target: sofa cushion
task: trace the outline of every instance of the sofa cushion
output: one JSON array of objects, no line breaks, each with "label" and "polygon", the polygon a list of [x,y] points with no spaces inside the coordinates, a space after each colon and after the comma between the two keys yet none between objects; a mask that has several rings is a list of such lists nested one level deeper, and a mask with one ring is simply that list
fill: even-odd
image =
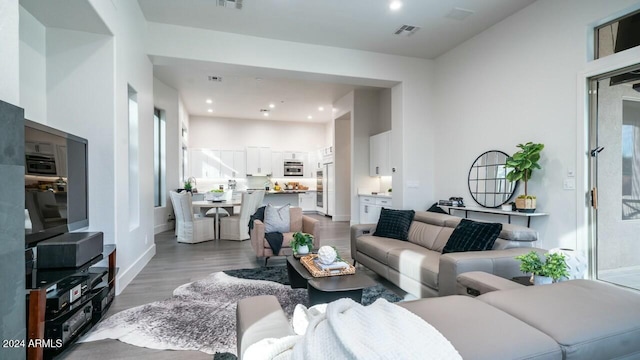
[{"label": "sofa cushion", "polygon": [[387,256],[387,263],[389,267],[410,278],[435,289],[437,289],[438,282],[439,260],[441,253],[430,250],[418,245],[410,243],[405,243],[403,247],[394,248],[389,250]]},{"label": "sofa cushion", "polygon": [[408,233],[415,214],[415,210],[398,210],[382,208],[378,222],[373,236],[386,237],[401,240],[407,240]]},{"label": "sofa cushion", "polygon": [[279,208],[272,205],[268,204],[265,210],[264,217],[265,233],[278,232],[284,233],[290,231],[290,205],[285,205]]},{"label": "sofa cushion", "polygon": [[387,255],[389,251],[395,248],[400,248],[404,247],[409,243],[399,240],[382,237],[379,237],[371,235],[362,235],[356,239],[357,251],[362,253],[386,265],[387,263]]},{"label": "sofa cushion", "polygon": [[566,359],[606,359],[621,358],[629,354],[640,355],[640,295],[636,292],[616,286],[589,280],[572,280],[553,284],[528,287],[521,289],[497,291],[481,295],[477,299],[516,317],[547,334],[561,345]]},{"label": "sofa cushion", "polygon": [[443,253],[491,250],[500,232],[502,228],[502,223],[488,223],[478,222],[466,219],[462,219],[451,235],[442,252]]},{"label": "sofa cushion", "polygon": [[410,242],[419,245],[432,250],[435,242],[438,236],[442,229],[442,227],[417,221],[413,221],[410,228],[409,227],[408,240]]},{"label": "sofa cushion", "polygon": [[549,336],[502,311],[469,297],[463,296],[449,296],[445,297],[433,298],[397,303],[403,307],[421,317],[441,332],[457,350],[463,359],[481,359],[485,360],[502,359],[562,359],[562,352],[557,343]]},{"label": "sofa cushion", "polygon": [[441,226],[445,226],[445,222],[448,220],[458,219],[460,218],[450,215],[446,214],[442,214],[424,211],[416,211],[415,214],[414,221],[417,221],[429,224]]},{"label": "sofa cushion", "polygon": [[521,226],[510,224],[503,224],[499,237],[505,240],[524,241],[537,241],[538,237],[538,233],[535,230]]}]

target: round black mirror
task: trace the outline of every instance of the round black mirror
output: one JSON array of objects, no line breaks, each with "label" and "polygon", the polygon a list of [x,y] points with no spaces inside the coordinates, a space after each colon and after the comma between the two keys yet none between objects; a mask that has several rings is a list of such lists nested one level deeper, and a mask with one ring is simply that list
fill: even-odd
[{"label": "round black mirror", "polygon": [[506,179],[506,175],[508,171],[505,166],[506,159],[510,156],[503,152],[496,150],[491,150],[480,155],[473,163],[469,171],[468,181],[469,191],[472,197],[479,205],[489,208],[496,208],[508,202],[516,191],[518,182],[511,182]]}]

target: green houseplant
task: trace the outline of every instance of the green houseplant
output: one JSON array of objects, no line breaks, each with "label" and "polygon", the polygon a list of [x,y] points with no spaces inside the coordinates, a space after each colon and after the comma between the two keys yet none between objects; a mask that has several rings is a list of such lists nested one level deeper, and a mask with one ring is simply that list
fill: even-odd
[{"label": "green houseplant", "polygon": [[313,247],[313,241],[314,237],[310,234],[301,232],[295,232],[291,241],[290,242],[290,246],[294,254],[307,254],[312,251]]},{"label": "green houseplant", "polygon": [[[544,263],[536,251],[532,251],[530,252],[516,257],[516,259],[521,261],[520,270],[524,273],[532,273],[532,283],[539,284],[555,282],[564,277],[568,277],[569,275],[564,255],[560,253],[546,253]],[[538,277],[545,277],[549,279],[541,279]]]},{"label": "green houseplant", "polygon": [[538,162],[540,159],[540,153],[544,148],[544,144],[539,144],[528,142],[525,144],[518,144],[517,147],[522,149],[511,156],[507,158],[505,167],[510,170],[506,176],[507,180],[514,182],[520,180],[524,181],[524,194],[519,196],[516,200],[516,208],[522,212],[534,212],[536,207],[536,197],[528,194],[528,181],[531,179],[534,169],[542,169]]}]

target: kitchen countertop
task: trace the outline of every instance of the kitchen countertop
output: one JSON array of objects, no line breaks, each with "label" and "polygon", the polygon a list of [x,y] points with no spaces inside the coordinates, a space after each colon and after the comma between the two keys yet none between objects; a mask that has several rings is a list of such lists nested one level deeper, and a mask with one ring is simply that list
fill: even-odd
[{"label": "kitchen countertop", "polygon": [[[311,192],[316,192],[316,190],[314,189],[310,189],[308,190],[285,190],[277,191],[271,190],[266,192],[265,195],[270,195],[289,194],[295,194]],[[238,192],[251,191],[255,191],[258,189],[249,189],[245,190],[238,190]]]},{"label": "kitchen countertop", "polygon": [[390,199],[392,198],[392,194],[390,193],[380,193],[376,194],[368,193],[359,193],[358,196],[376,197],[381,198],[386,198]]}]

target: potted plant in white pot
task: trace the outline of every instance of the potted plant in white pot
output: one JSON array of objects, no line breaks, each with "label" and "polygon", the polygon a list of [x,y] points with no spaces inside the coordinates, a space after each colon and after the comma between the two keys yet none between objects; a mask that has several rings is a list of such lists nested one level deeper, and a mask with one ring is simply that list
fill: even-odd
[{"label": "potted plant in white pot", "polygon": [[304,255],[310,253],[313,248],[313,241],[314,237],[310,234],[301,232],[295,232],[291,241],[290,242],[290,246],[294,254],[300,255]]},{"label": "potted plant in white pot", "polygon": [[520,180],[524,181],[524,194],[517,197],[516,202],[516,208],[521,212],[535,212],[536,206],[536,197],[528,194],[528,182],[531,178],[534,169],[542,169],[538,162],[540,158],[540,152],[544,149],[544,144],[539,144],[528,142],[525,144],[520,144],[516,146],[521,149],[512,156],[507,158],[505,167],[512,169],[506,176],[507,180],[514,182]]},{"label": "potted plant in white pot", "polygon": [[516,259],[521,261],[520,270],[524,273],[531,273],[532,278],[531,281],[534,285],[548,284],[553,282],[557,282],[561,279],[569,276],[564,255],[561,253],[549,253],[545,254],[545,261],[543,262],[539,255],[535,250],[530,252],[516,257]]}]

